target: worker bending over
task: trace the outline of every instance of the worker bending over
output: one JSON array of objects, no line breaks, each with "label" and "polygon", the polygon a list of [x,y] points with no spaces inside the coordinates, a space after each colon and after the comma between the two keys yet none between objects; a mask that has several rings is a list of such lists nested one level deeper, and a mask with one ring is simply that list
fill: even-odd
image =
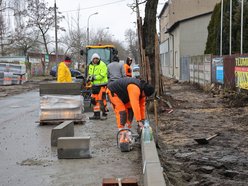
[{"label": "worker bending over", "polygon": [[117,125],[118,129],[121,130],[126,124],[128,128],[131,128],[131,124],[134,116],[137,122],[139,127],[143,128],[143,124],[142,122],[145,118],[145,111],[146,97],[147,97],[151,96],[154,92],[154,87],[151,85],[142,80],[140,80],[136,78],[129,78],[125,78],[119,79],[115,81],[111,82],[107,85],[107,93],[114,109],[116,117]]},{"label": "worker bending over", "polygon": [[91,103],[95,106],[93,107],[94,115],[88,119],[95,120],[101,119],[100,112],[101,110],[102,112],[102,119],[106,119],[107,113],[105,113],[109,110],[107,110],[106,91],[106,86],[108,82],[107,72],[107,68],[106,64],[102,61],[101,62],[100,57],[97,53],[94,53],[91,59],[91,63],[89,64],[88,73],[88,80],[91,81],[92,86]]}]

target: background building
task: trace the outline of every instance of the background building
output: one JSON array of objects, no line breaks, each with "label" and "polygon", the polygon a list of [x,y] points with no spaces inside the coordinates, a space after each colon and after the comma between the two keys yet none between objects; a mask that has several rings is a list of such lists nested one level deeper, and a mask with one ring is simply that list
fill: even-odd
[{"label": "background building", "polygon": [[213,11],[216,4],[220,2],[220,0],[179,0],[171,0],[166,2],[164,6],[159,15],[160,35],[160,51],[162,74],[168,77],[172,77],[177,79],[181,79],[180,74],[180,68],[183,68],[186,62],[181,59],[186,56],[190,56],[203,55],[205,48],[208,35],[208,31],[207,28]]}]

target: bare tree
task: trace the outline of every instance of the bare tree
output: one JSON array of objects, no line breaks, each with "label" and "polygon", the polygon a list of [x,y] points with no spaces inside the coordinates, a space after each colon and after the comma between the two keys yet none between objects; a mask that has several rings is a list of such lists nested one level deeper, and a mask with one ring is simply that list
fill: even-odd
[{"label": "bare tree", "polygon": [[[29,27],[36,28],[39,30],[43,39],[43,43],[45,48],[46,54],[49,54],[48,45],[49,41],[48,40],[48,31],[52,28],[54,27],[55,18],[54,13],[54,7],[48,7],[48,3],[47,3],[43,0],[27,0],[27,7],[26,11],[23,12],[26,17],[27,15],[28,19],[27,26]],[[58,12],[57,13],[57,18],[58,24],[64,17],[60,15],[62,13]],[[58,25],[58,29],[63,29],[59,27]]]},{"label": "bare tree", "polygon": [[14,0],[12,9],[14,13],[15,27],[14,31],[11,37],[12,42],[11,46],[12,52],[13,52],[19,55],[22,55],[26,56],[28,51],[31,49],[37,49],[40,44],[39,41],[39,30],[37,29],[27,27],[27,24],[25,23],[25,19],[23,15],[22,16],[22,11],[23,11],[25,7],[25,3],[24,1]]},{"label": "bare tree", "polygon": [[[142,29],[143,33],[143,47],[145,50],[145,54],[148,58],[148,63],[150,68],[150,72],[149,70],[147,71],[151,73],[147,75],[149,76],[147,77],[151,77],[151,82],[154,86],[155,84],[155,76],[156,72],[155,65],[155,50],[156,22],[156,17],[158,0],[147,0],[145,8],[145,15],[143,27]],[[158,60],[157,63],[159,62]]]},{"label": "bare tree", "polygon": [[16,29],[15,27],[15,32],[12,36],[12,50],[16,52],[19,52],[20,55],[22,55],[26,56],[28,51],[31,49],[34,50],[35,48],[38,49],[39,45],[38,41],[39,37],[39,35],[38,31],[27,30],[29,29],[25,27],[17,27]]},{"label": "bare tree", "polygon": [[[118,51],[118,55],[120,59],[121,60],[126,58],[128,54],[128,52],[123,44],[123,42],[115,39],[113,38],[115,37],[104,28],[101,28],[96,31],[97,32],[91,31],[91,43],[93,43],[93,45],[99,45],[97,44],[106,45],[110,44],[115,46]],[[101,34],[99,37],[99,33]],[[101,41],[100,43],[98,42]]]},{"label": "bare tree", "polygon": [[135,62],[138,62],[138,45],[137,36],[136,32],[131,29],[127,29],[125,32],[126,42],[127,40],[128,46],[128,50],[132,55],[135,60]]},{"label": "bare tree", "polygon": [[8,48],[8,47],[11,43],[10,37],[11,35],[9,29],[9,28],[6,23],[6,20],[5,20],[3,15],[5,12],[7,8],[6,3],[2,3],[4,2],[1,0],[0,1],[0,45],[1,49],[0,54],[3,56],[9,53],[11,51]]},{"label": "bare tree", "polygon": [[[81,62],[82,64],[83,58],[80,54],[80,50],[82,50],[86,42],[86,32],[82,31],[85,29],[81,29],[80,26],[80,21],[81,23],[80,16],[80,12],[78,9],[78,13],[76,18],[75,20],[72,16],[70,21],[67,22],[68,25],[67,32],[61,39],[61,43],[66,47],[65,49],[65,53],[70,53],[74,60],[78,62],[78,65],[80,65]],[[79,66],[77,67],[80,68]]]}]

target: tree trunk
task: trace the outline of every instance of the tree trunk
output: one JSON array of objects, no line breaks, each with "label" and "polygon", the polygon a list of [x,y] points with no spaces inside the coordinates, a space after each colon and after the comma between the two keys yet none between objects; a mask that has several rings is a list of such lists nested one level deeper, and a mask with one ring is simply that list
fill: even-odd
[{"label": "tree trunk", "polygon": [[159,35],[155,34],[155,73],[156,71],[155,76],[155,90],[157,91],[157,95],[161,95],[162,91],[163,91],[161,85],[161,72],[160,57],[159,44],[158,40],[158,36]]},{"label": "tree trunk", "polygon": [[[43,39],[46,52],[47,56],[49,53],[47,43],[45,34],[40,28],[42,35]],[[43,70],[43,75],[47,74],[46,73],[46,68],[45,55],[44,56],[44,61],[42,62]],[[49,65],[48,63],[47,67]]]},{"label": "tree trunk", "polygon": [[149,72],[151,73],[147,74],[148,80],[152,80],[149,82],[154,85],[155,85],[155,76],[156,72],[155,65],[155,44],[156,24],[156,17],[158,0],[147,0],[146,6],[145,9],[145,15],[143,27],[143,47],[145,50],[145,54],[148,58],[149,66],[150,68],[145,71]]}]

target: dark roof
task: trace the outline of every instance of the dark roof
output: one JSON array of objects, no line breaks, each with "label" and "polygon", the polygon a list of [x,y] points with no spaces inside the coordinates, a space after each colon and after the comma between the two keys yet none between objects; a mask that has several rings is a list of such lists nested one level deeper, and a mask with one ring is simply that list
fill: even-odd
[{"label": "dark roof", "polygon": [[167,29],[165,33],[169,33],[173,31],[180,23],[190,20],[200,17],[210,14],[212,14],[213,11],[208,12],[203,14],[200,14],[195,16],[180,20],[174,23],[171,27]]},{"label": "dark roof", "polygon": [[161,11],[158,16],[158,18],[160,18],[168,6],[168,1],[166,2],[165,3]]}]

